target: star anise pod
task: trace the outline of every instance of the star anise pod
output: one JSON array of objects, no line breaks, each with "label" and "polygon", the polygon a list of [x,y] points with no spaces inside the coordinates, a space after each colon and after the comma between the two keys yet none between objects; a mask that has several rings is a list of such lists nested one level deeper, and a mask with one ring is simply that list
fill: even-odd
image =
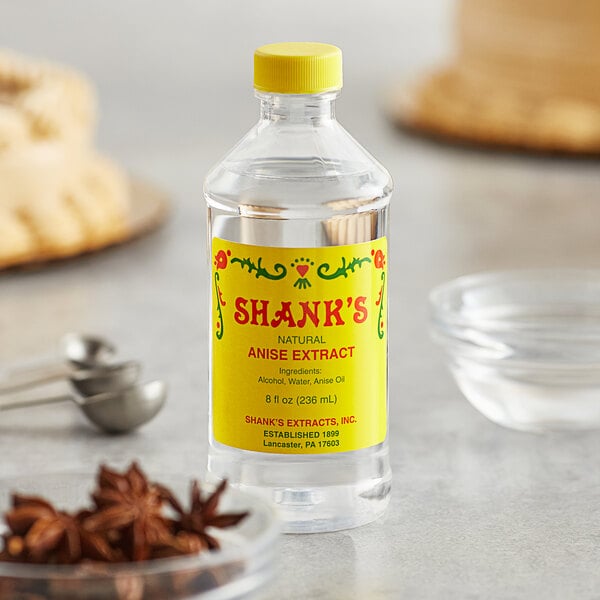
[{"label": "star anise pod", "polygon": [[38,497],[13,495],[13,509],[4,516],[12,534],[5,537],[4,560],[15,560],[31,562],[47,562],[69,564],[77,562],[84,558],[113,562],[118,556],[103,539],[94,534],[83,531],[78,517],[56,509],[47,501]]},{"label": "star anise pod", "polygon": [[98,511],[83,519],[83,526],[86,531],[93,533],[103,533],[110,540],[120,545],[129,560],[140,561],[150,558],[153,547],[162,545],[170,535],[169,527],[162,513],[164,501],[156,486],[150,483],[138,464],[134,462],[123,475],[102,466],[98,478],[98,488],[92,495]]},{"label": "star anise pod", "polygon": [[173,535],[163,541],[162,545],[158,545],[153,549],[152,558],[168,558],[172,557],[192,554],[196,554],[208,548],[207,544],[202,537],[196,534],[185,531],[181,531]]},{"label": "star anise pod", "polygon": [[175,524],[176,532],[186,532],[196,534],[211,550],[220,548],[218,540],[207,532],[207,528],[228,528],[236,525],[247,516],[248,512],[236,513],[226,513],[218,514],[217,510],[220,499],[227,486],[227,480],[223,480],[215,490],[207,498],[203,499],[198,481],[196,480],[192,483],[190,495],[190,509],[186,512],[168,488],[160,487],[161,494],[179,516]]},{"label": "star anise pod", "polygon": [[26,534],[34,523],[39,519],[45,517],[53,517],[56,513],[55,508],[48,502],[42,498],[35,496],[25,496],[17,494],[12,494],[12,509],[5,516],[6,523],[14,534],[22,536]]},{"label": "star anise pod", "polygon": [[14,495],[13,500],[13,509],[6,514],[6,521],[13,535],[5,538],[5,550],[9,556],[18,559],[25,559],[31,562],[47,562],[70,563],[77,562],[81,557],[81,542],[77,523],[73,517],[64,512],[58,511],[48,502],[40,498]]},{"label": "star anise pod", "polygon": [[79,528],[82,550],[82,558],[88,559],[93,561],[108,562],[123,562],[125,558],[121,550],[111,545],[108,537],[100,533],[87,531],[83,525],[84,520],[94,513],[88,510],[84,510],[76,513],[75,518]]},{"label": "star anise pod", "polygon": [[[248,513],[217,514],[217,507],[226,487],[226,480],[204,499],[197,481],[192,484],[189,510],[185,510],[178,500],[168,488],[149,481],[135,461],[125,472],[121,473],[103,467],[99,469],[97,488],[92,495],[95,507],[72,514],[59,510],[43,498],[31,496],[12,495],[12,509],[4,515],[9,530],[2,537],[4,545],[0,553],[0,561],[60,564],[82,563],[82,567],[114,562],[136,561],[196,554],[204,550],[220,548],[218,540],[209,533],[210,528],[223,528],[237,525]],[[178,582],[185,585],[185,577]],[[171,506],[172,513],[164,509]]]}]

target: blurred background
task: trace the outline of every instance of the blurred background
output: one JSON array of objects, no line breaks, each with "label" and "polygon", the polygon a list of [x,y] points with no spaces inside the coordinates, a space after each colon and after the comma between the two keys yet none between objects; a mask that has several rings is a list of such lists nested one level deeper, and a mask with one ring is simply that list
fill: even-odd
[{"label": "blurred background", "polygon": [[[292,40],[324,41],[340,46],[344,53],[345,95],[369,108],[366,116],[376,113],[386,85],[443,57],[448,49],[452,2],[391,2],[380,0],[353,7],[342,0],[327,1],[310,0],[300,3],[265,0],[226,3],[210,0],[175,0],[169,3],[132,0],[125,2],[88,0],[82,4],[63,0],[11,2],[4,0],[1,5],[0,36],[3,46],[72,65],[88,74],[98,87],[101,111],[98,141],[102,147],[135,166],[136,151],[172,152],[204,146],[214,161],[254,122],[258,110],[252,91],[253,50],[264,43]],[[343,101],[339,103],[340,117],[356,135],[368,135],[372,120]]]},{"label": "blurred background", "polygon": [[[204,322],[195,330],[185,318],[167,323],[162,319],[169,292],[164,286],[175,284],[192,299],[177,311],[194,314],[190,322],[197,323],[197,306],[205,304],[205,209],[201,183],[208,170],[256,122],[259,107],[252,90],[253,52],[260,45],[274,41],[297,40],[324,41],[339,45],[344,53],[344,89],[337,111],[342,124],[391,170],[398,186],[397,203],[421,191],[413,187],[437,185],[420,166],[404,161],[416,151],[402,142],[383,114],[384,96],[393,84],[442,59],[449,51],[451,4],[431,1],[393,3],[381,0],[351,8],[343,0],[284,3],[267,0],[226,3],[214,1],[177,0],[169,3],[132,0],[127,2],[86,0],[83,4],[63,0],[10,2],[0,1],[0,38],[4,47],[34,58],[41,58],[72,66],[87,75],[96,87],[99,117],[96,134],[97,147],[134,175],[164,188],[174,206],[168,225],[150,238],[72,263],[58,263],[26,275],[15,271],[0,283],[0,324],[10,344],[0,344],[0,361],[9,361],[53,344],[62,330],[86,328],[119,336],[122,329],[130,326],[132,310],[137,310],[147,336],[166,339],[182,336],[199,344],[203,341]],[[423,173],[422,182],[404,176],[416,167]],[[132,336],[124,344],[144,346],[143,340]],[[185,279],[172,271],[174,264],[190,275]],[[39,311],[40,293],[46,298],[43,312]],[[118,284],[126,279],[131,284],[125,290]],[[23,319],[32,324],[23,331]]]}]

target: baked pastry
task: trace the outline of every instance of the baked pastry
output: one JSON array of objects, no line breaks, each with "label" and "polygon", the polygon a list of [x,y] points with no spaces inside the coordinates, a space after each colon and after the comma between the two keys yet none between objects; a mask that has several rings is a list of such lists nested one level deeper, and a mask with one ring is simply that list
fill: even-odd
[{"label": "baked pastry", "polygon": [[95,118],[95,97],[91,86],[82,76],[67,68],[28,59],[7,51],[0,51],[0,268],[35,260],[42,260],[71,255],[98,248],[125,238],[128,232],[129,199],[128,182],[116,165],[96,153],[92,146]]},{"label": "baked pastry", "polygon": [[594,154],[600,152],[600,2],[593,0],[460,0],[457,21],[457,53],[453,63],[426,75],[411,88],[404,88],[392,97],[390,107],[393,118],[404,125],[430,133],[478,143],[502,145],[534,150]]}]

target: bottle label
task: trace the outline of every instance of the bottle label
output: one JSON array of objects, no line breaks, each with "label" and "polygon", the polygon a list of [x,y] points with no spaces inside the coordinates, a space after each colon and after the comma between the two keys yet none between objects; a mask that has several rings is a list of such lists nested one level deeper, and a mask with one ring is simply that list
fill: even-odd
[{"label": "bottle label", "polygon": [[365,448],[384,442],[387,429],[387,370],[386,237],[360,244],[313,248],[278,248],[242,244],[214,238],[212,245],[212,333],[213,339],[212,422],[214,439],[219,443],[246,450],[271,453],[308,454],[342,452]]}]

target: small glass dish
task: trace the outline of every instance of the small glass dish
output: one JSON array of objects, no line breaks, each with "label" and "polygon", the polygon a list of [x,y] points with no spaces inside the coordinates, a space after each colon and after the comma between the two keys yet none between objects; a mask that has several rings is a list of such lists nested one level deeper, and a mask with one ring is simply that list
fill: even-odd
[{"label": "small glass dish", "polygon": [[459,387],[471,404],[492,421],[510,428],[529,431],[574,430],[600,428],[600,270],[547,270],[512,271],[479,274],[462,277],[437,287],[430,295],[432,336],[445,350],[451,371]]},{"label": "small glass dish", "polygon": [[[229,600],[248,597],[273,576],[279,526],[274,509],[263,500],[229,487],[222,498],[218,509],[223,512],[249,511],[250,515],[238,525],[230,529],[210,531],[221,542],[221,549],[192,556],[120,564],[92,563],[77,565],[53,565],[0,562],[0,597],[15,600],[180,600],[196,598],[204,600]],[[61,509],[74,510],[90,504],[89,495],[94,485],[92,474],[56,474],[1,480],[0,485],[0,511],[4,514],[10,507],[10,493],[16,491],[28,495],[41,495]],[[169,476],[153,478],[167,485],[183,500],[188,499],[190,478]],[[210,491],[209,485],[202,488]]]}]

